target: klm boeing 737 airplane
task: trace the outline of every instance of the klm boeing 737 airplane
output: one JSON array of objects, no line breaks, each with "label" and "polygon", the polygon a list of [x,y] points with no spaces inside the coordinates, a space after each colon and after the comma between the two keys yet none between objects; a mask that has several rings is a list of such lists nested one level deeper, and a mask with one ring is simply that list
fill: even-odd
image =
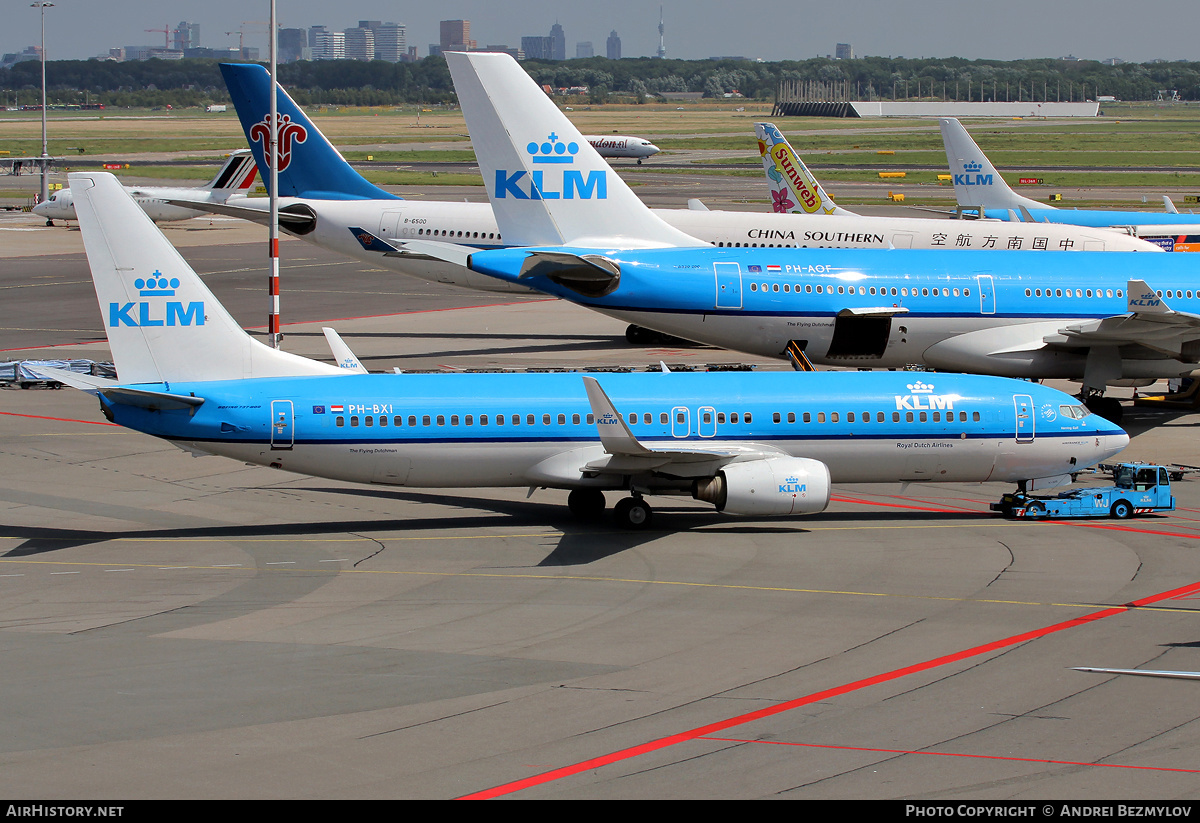
[{"label": "klm boeing 737 airplane", "polygon": [[1082,379],[1087,402],[1116,418],[1121,406],[1101,394],[1108,385],[1178,376],[1200,367],[1200,280],[1192,257],[1156,254],[1048,252],[1036,255],[991,251],[758,248],[714,248],[665,223],[644,206],[507,54],[446,55],[500,228],[508,242],[530,247],[479,251],[438,242],[409,241],[407,247],[513,283],[520,283],[655,331],[731,349],[781,358],[799,350],[817,364],[881,367],[920,363],[940,369],[1030,378]]},{"label": "klm boeing 737 airplane", "polygon": [[571,491],[567,505],[580,516],[598,516],[609,490],[629,494],[613,509],[619,525],[645,528],[652,517],[646,494],[689,495],[732,515],[781,516],[820,512],[829,501],[831,483],[902,481],[1064,481],[1073,472],[1117,454],[1129,441],[1125,433],[1056,389],[992,377],[892,373],[362,374],[270,348],[247,336],[112,176],[103,172],[70,175],[83,238],[119,382],[48,369],[47,375],[97,395],[107,419],[186,448],[293,472],[356,482],[421,487],[546,487]]},{"label": "klm boeing 737 airplane", "polygon": [[1158,231],[1140,232],[1139,236],[1157,236],[1168,233],[1160,230],[1167,226],[1197,226],[1197,231],[1180,230],[1177,234],[1200,233],[1200,215],[1180,213],[1173,209],[1168,212],[1072,209],[1055,208],[1018,194],[1009,186],[958,120],[947,117],[939,121],[959,208],[963,211],[972,211],[985,217],[1002,220],[1098,227],[1122,226],[1136,229],[1141,226],[1157,227]]}]

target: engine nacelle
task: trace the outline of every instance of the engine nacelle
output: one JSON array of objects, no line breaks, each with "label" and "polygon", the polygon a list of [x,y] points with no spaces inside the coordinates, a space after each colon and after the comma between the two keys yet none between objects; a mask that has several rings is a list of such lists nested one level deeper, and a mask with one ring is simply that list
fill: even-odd
[{"label": "engine nacelle", "polygon": [[714,477],[696,481],[693,491],[694,498],[711,503],[720,511],[732,514],[763,516],[780,516],[818,513],[827,507],[830,497],[830,475],[826,465],[817,460],[806,458],[777,457],[728,464]]}]

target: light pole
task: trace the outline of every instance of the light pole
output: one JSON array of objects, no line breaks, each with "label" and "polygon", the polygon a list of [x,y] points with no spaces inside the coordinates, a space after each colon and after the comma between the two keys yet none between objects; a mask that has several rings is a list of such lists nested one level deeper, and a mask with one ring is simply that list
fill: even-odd
[{"label": "light pole", "polygon": [[47,133],[47,102],[46,79],[45,26],[45,8],[54,7],[53,3],[39,0],[31,4],[31,8],[39,8],[41,16],[41,75],[42,107],[41,124],[42,150],[40,160],[40,167],[41,173],[39,203],[48,200],[48,167],[49,163]]}]

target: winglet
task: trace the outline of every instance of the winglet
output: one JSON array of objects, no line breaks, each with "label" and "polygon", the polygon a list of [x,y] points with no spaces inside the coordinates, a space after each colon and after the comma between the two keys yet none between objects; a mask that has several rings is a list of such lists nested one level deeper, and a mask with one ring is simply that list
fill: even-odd
[{"label": "winglet", "polygon": [[607,453],[615,455],[649,455],[653,451],[640,444],[595,378],[584,376],[583,380],[601,442]]},{"label": "winglet", "polygon": [[364,367],[349,347],[332,327],[321,327],[332,353],[339,368],[349,371],[365,374],[368,370]]},{"label": "winglet", "polygon": [[809,214],[823,213],[827,214],[850,215],[854,213],[836,205],[778,129],[772,123],[755,123],[755,129],[764,168],[772,192],[773,210],[778,213]]},{"label": "winglet", "polygon": [[1156,291],[1143,281],[1139,280],[1129,280],[1127,286],[1127,308],[1129,312],[1141,314],[1169,314],[1173,312],[1160,297]]}]

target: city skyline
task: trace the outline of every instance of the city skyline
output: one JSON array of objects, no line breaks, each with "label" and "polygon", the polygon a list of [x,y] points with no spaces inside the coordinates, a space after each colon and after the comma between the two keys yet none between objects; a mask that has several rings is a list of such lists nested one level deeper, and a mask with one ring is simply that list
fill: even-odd
[{"label": "city skyline", "polygon": [[[843,0],[838,4],[798,4],[793,0],[764,0],[746,14],[747,7],[722,0],[663,1],[668,58],[687,59],[733,56],[774,61],[832,55],[838,42],[852,44],[855,56],[952,57],[1005,60],[1072,55],[1096,61],[1114,57],[1130,62],[1168,59],[1200,60],[1200,50],[1187,25],[1195,8],[1184,0],[1146,0],[1136,7],[1143,26],[1126,25],[1130,4],[1113,0],[1011,0],[1001,8],[976,8],[948,0],[918,0],[886,5],[874,0]],[[570,8],[540,0],[515,0],[500,6],[480,0],[461,0],[433,10],[417,4],[410,7],[385,0],[357,0],[335,13],[315,0],[278,2],[279,25],[293,29],[325,24],[331,31],[352,28],[362,19],[388,19],[407,26],[407,40],[425,57],[428,43],[438,43],[441,19],[469,19],[474,41],[518,47],[522,36],[547,35],[556,21],[563,27],[570,57],[577,41],[603,42],[613,29],[621,36],[623,57],[653,56],[658,48],[658,4],[615,0],[601,6]],[[269,10],[268,2],[212,0],[200,7],[177,0],[122,0],[119,15],[111,7],[82,0],[60,0],[45,14],[48,59],[86,59],[108,53],[109,48],[158,44],[163,34],[144,29],[176,26],[180,20],[199,24],[201,45],[211,48],[236,46],[244,18],[265,19]],[[17,52],[38,43],[39,13],[22,1],[9,8],[0,42],[0,53]],[[249,21],[245,27],[245,44],[258,47],[266,60],[266,25]]]}]

